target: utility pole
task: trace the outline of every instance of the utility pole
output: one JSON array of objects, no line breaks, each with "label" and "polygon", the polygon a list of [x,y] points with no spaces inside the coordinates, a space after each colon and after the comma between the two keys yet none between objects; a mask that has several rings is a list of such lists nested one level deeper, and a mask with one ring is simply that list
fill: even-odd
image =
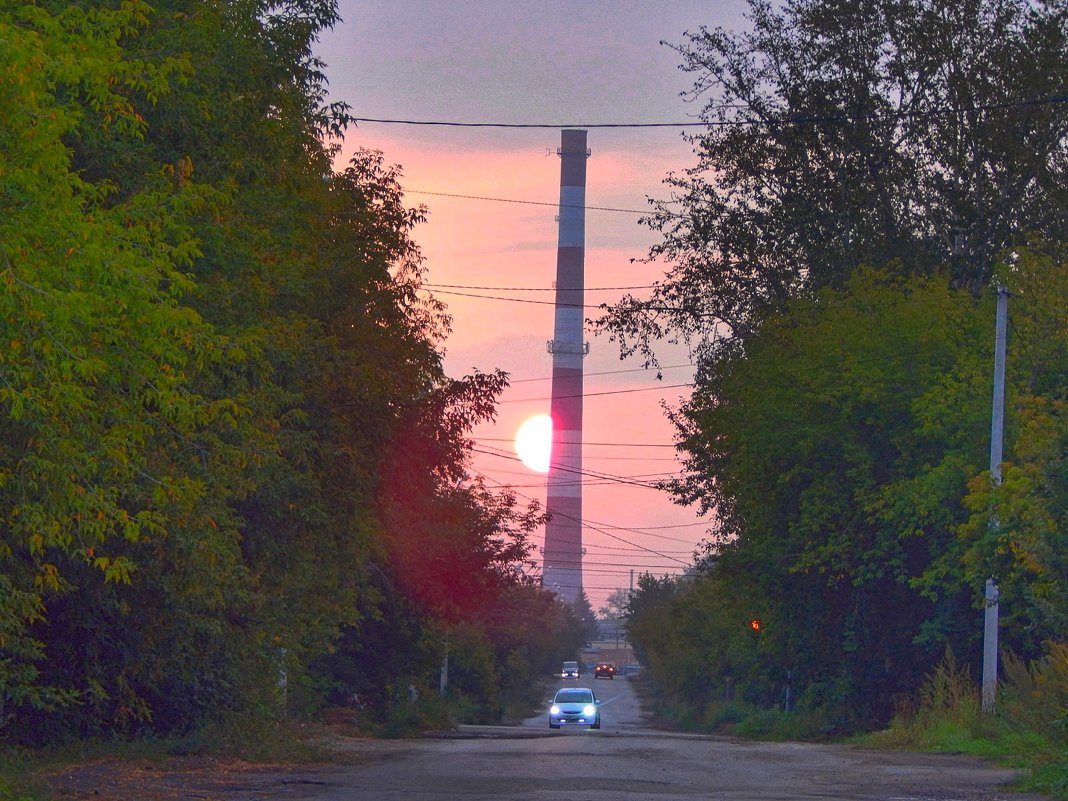
[{"label": "utility pole", "polygon": [[[999,285],[997,291],[996,331],[995,340],[994,373],[990,458],[990,471],[993,485],[1000,486],[1002,479],[1005,378],[1007,313],[1008,291],[1006,285]],[[987,579],[984,594],[984,626],[982,692],[982,710],[988,714],[993,711],[996,699],[998,660],[999,589],[993,577]],[[998,526],[998,520],[991,520],[991,525]]]},{"label": "utility pole", "polygon": [[446,629],[445,636],[445,642],[443,660],[440,670],[439,679],[439,696],[443,698],[447,695],[448,681],[449,659],[449,633]]},{"label": "utility pole", "polygon": [[997,291],[996,329],[994,363],[994,378],[991,433],[990,462],[991,475],[995,486],[1000,485],[1002,480],[1003,439],[1005,391],[1005,375],[1008,288],[1004,285],[999,285]]}]

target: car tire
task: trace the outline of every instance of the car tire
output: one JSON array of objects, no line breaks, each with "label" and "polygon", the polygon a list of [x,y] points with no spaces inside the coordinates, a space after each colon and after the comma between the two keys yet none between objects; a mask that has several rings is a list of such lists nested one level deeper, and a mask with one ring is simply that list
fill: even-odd
[{"label": "car tire", "polygon": [[591,725],[591,729],[598,729],[598,731],[601,727],[601,723],[599,718]]},{"label": "car tire", "polygon": [[554,724],[550,723],[549,726],[550,729],[559,729],[561,725],[557,724]]}]

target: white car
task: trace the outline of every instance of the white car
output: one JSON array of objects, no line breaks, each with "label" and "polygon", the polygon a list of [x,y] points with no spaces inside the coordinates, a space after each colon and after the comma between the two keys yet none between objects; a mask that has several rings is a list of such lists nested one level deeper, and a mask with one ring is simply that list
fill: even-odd
[{"label": "white car", "polygon": [[549,728],[558,729],[564,726],[587,726],[592,729],[601,729],[601,721],[598,703],[595,695],[592,689],[583,687],[566,687],[558,690],[549,711]]}]

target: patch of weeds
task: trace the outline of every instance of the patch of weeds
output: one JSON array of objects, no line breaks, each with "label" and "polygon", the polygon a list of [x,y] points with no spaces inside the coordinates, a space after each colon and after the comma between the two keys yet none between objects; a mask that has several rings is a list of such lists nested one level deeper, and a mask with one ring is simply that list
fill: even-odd
[{"label": "patch of weeds", "polygon": [[820,719],[811,715],[778,709],[754,709],[742,719],[730,727],[729,731],[733,734],[753,739],[778,741],[801,740],[817,740],[822,738],[823,726]]},{"label": "patch of weeds", "polygon": [[257,712],[232,713],[205,725],[187,737],[167,742],[168,754],[176,756],[197,755],[208,755],[234,758],[253,763],[272,763],[279,762],[302,763],[322,761],[325,757],[324,751],[313,743],[307,728],[300,721],[278,720]]},{"label": "patch of weeds", "polygon": [[379,736],[392,739],[400,739],[420,736],[429,731],[450,728],[455,720],[462,720],[463,711],[457,709],[456,705],[464,703],[462,699],[448,703],[436,698],[416,702],[398,704],[389,709],[386,718],[376,725],[374,733]]},{"label": "patch of weeds", "polygon": [[706,709],[705,718],[705,723],[715,729],[723,729],[728,728],[743,721],[752,712],[745,705],[731,701],[721,701],[709,704]]},{"label": "patch of weeds", "polygon": [[1023,789],[1048,794],[1060,801],[1068,801],[1068,757],[1062,754],[1057,757],[1051,757],[1048,762],[1039,763],[1033,767],[1029,776],[1023,785]]},{"label": "patch of weeds", "polygon": [[40,794],[31,769],[31,761],[21,752],[12,750],[0,753],[0,798],[4,801],[42,801],[46,796]]},{"label": "patch of weeds", "polygon": [[1047,794],[1061,801],[1068,801],[1068,697],[1068,644],[1049,643],[1047,657],[1027,664],[1009,654],[1003,654],[1003,674],[996,706],[990,713],[981,709],[979,689],[964,670],[958,667],[950,652],[928,678],[916,707],[904,709],[896,716],[887,730],[864,737],[860,741],[875,747],[908,748],[968,754],[990,759],[1025,770],[1027,774],[1022,784],[1023,789]]}]

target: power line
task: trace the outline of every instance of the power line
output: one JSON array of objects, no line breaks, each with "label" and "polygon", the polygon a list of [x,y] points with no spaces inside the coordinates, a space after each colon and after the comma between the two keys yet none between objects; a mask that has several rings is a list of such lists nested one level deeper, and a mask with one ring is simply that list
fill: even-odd
[{"label": "power line", "polygon": [[[556,287],[526,287],[504,286],[486,286],[443,284],[423,283],[421,287],[428,288],[458,289],[488,291],[517,291],[540,292],[557,292]],[[597,287],[584,287],[584,291],[590,292],[595,291],[625,291],[653,289],[656,285],[643,285],[641,286]]]},{"label": "power line", "polygon": [[452,198],[484,201],[565,208],[578,208],[590,211],[616,212],[634,214],[648,214],[651,210],[640,210],[572,204],[564,204],[545,201],[538,201],[503,198],[431,191],[405,188],[404,193],[409,194],[419,194]]},{"label": "power line", "polygon": [[[609,371],[588,372],[584,372],[584,376],[588,377],[623,374],[641,372],[646,373],[651,371],[647,368],[633,368]],[[551,381],[553,376],[547,376],[534,378],[516,379],[510,381],[510,385],[539,381]],[[655,369],[658,373],[667,370],[693,368],[693,364],[682,364],[659,367]]]},{"label": "power line", "polygon": [[[361,123],[437,127],[519,129],[641,129],[702,127],[706,128],[749,127],[784,125],[817,125],[851,123],[863,121],[927,118],[957,114],[966,111],[998,111],[1058,104],[1068,102],[1068,96],[1055,95],[1049,97],[973,105],[969,107],[942,108],[923,111],[902,110],[889,112],[852,115],[843,114],[786,116],[778,118],[746,118],[730,120],[703,119],[680,122],[624,123],[575,123],[571,124],[537,123],[473,122],[355,117],[350,118],[353,122]],[[726,110],[753,110],[747,106],[731,105],[707,110],[711,112]]]},{"label": "power line", "polygon": [[[584,392],[580,395],[556,395],[556,397],[597,397],[601,395],[625,395],[634,392],[653,392],[657,390],[673,390],[682,387],[693,389],[693,383],[664,383],[657,387],[638,387],[628,390],[607,390],[603,392]],[[505,400],[498,400],[498,404],[521,404],[530,403],[534,400],[553,400],[549,397],[522,397]]]},{"label": "power line", "polygon": [[[674,457],[656,457],[626,456],[600,456],[588,454],[583,457],[585,459],[600,461],[634,461],[647,462],[652,461],[677,463],[679,461]],[[490,442],[513,442],[513,440],[505,438],[485,438],[477,437],[476,440]],[[517,471],[516,475],[527,475],[527,473],[521,473]]]},{"label": "power line", "polygon": [[[653,482],[633,479],[629,477],[609,474],[586,470],[580,470],[560,465],[554,465],[555,469],[561,472],[582,476],[587,476],[612,482],[656,490],[660,488]],[[475,447],[472,451],[512,461],[521,461],[519,457],[499,449],[486,450]]]},{"label": "power line", "polygon": [[[612,533],[591,523],[591,521],[585,520],[557,511],[556,514],[577,523],[582,526],[598,532],[604,535],[639,549],[662,557],[685,567],[689,567],[690,563],[676,559],[654,549],[645,547],[627,540]],[[507,485],[502,484],[494,479],[490,477],[480,473],[483,478],[494,483],[503,488],[507,489]],[[529,500],[533,501],[536,500],[521,493],[515,493]]]},{"label": "power line", "polygon": [[696,121],[673,123],[611,123],[577,124],[522,123],[470,122],[431,120],[394,119],[359,117],[349,118],[358,123],[362,122],[366,123],[417,126],[472,128],[535,129],[617,129],[640,128],[672,128],[706,126],[705,122]]},{"label": "power line", "polygon": [[[583,446],[621,447],[634,448],[676,448],[676,446],[671,444],[641,443],[622,443],[587,441],[583,441]],[[476,437],[472,438],[479,441],[500,442],[513,442],[513,440],[505,438]]]},{"label": "power line", "polygon": [[[676,446],[669,444],[631,443],[623,443],[589,442],[583,441],[583,445],[591,445],[613,447],[666,447],[673,448]],[[592,455],[588,458],[601,459],[633,460],[642,461],[675,461],[673,457],[623,457],[601,456]],[[511,443],[515,441],[510,438],[486,437],[474,437],[473,439],[477,441],[490,442],[504,442]]]},{"label": "power line", "polygon": [[[557,513],[584,526],[621,540],[627,544],[632,545],[642,550],[651,550],[612,535],[604,529],[615,530],[644,535],[652,538],[691,544],[690,540],[661,534],[652,534],[645,529],[626,527],[578,518],[558,512]],[[502,488],[510,489],[514,491],[514,487],[498,480],[481,471],[475,470],[478,475]],[[532,501],[541,502],[523,493],[515,492],[520,496]],[[664,555],[656,551],[650,551],[659,555]],[[631,483],[622,480],[621,483]],[[637,486],[647,486],[639,484]]]},{"label": "power line", "polygon": [[[520,303],[558,306],[562,308],[601,310],[610,309],[610,304],[606,303],[597,305],[585,304],[557,303],[553,301],[542,301],[529,299],[456,292],[449,290],[436,290],[436,294]],[[715,313],[698,312],[684,307],[660,306],[649,305],[650,301],[637,301],[636,305],[644,311],[671,314],[685,313],[697,319],[716,319]],[[431,293],[431,290],[422,286],[417,288]]]},{"label": "power line", "polygon": [[594,310],[601,309],[602,305],[563,303],[558,303],[554,301],[547,301],[522,298],[518,298],[453,291],[454,290],[434,290],[434,294],[441,295],[464,297],[479,299],[504,301],[516,303],[521,303],[537,305],[559,306],[561,308],[586,309]]},{"label": "power line", "polygon": [[[618,479],[609,479],[587,479],[571,481],[564,481],[558,482],[558,486],[571,488],[576,487],[601,487],[614,485],[620,483]],[[537,489],[544,488],[547,484],[542,480],[541,482],[521,483],[508,483],[514,489]],[[518,475],[513,471],[496,471],[498,475]],[[672,474],[662,474],[666,480],[674,475]]]},{"label": "power line", "polygon": [[[631,554],[641,558],[651,558],[651,555],[644,552],[637,548],[614,545],[602,545],[595,543],[584,543],[583,548],[598,551],[607,551],[611,553],[595,554],[607,557],[618,557],[622,554]],[[700,543],[698,540],[685,550],[665,550],[661,553],[685,556],[692,556]],[[531,535],[530,541],[544,544],[544,536]],[[687,544],[688,540],[679,540],[679,541]]]},{"label": "power line", "polygon": [[[607,479],[596,479],[594,480],[588,480],[559,482],[557,485],[563,488],[586,487],[597,487],[610,486],[621,483],[619,480]],[[515,489],[524,489],[533,490],[546,487],[545,482],[519,483],[513,483],[509,482],[509,486]],[[658,487],[653,486],[649,486],[650,489],[658,489]]]}]

